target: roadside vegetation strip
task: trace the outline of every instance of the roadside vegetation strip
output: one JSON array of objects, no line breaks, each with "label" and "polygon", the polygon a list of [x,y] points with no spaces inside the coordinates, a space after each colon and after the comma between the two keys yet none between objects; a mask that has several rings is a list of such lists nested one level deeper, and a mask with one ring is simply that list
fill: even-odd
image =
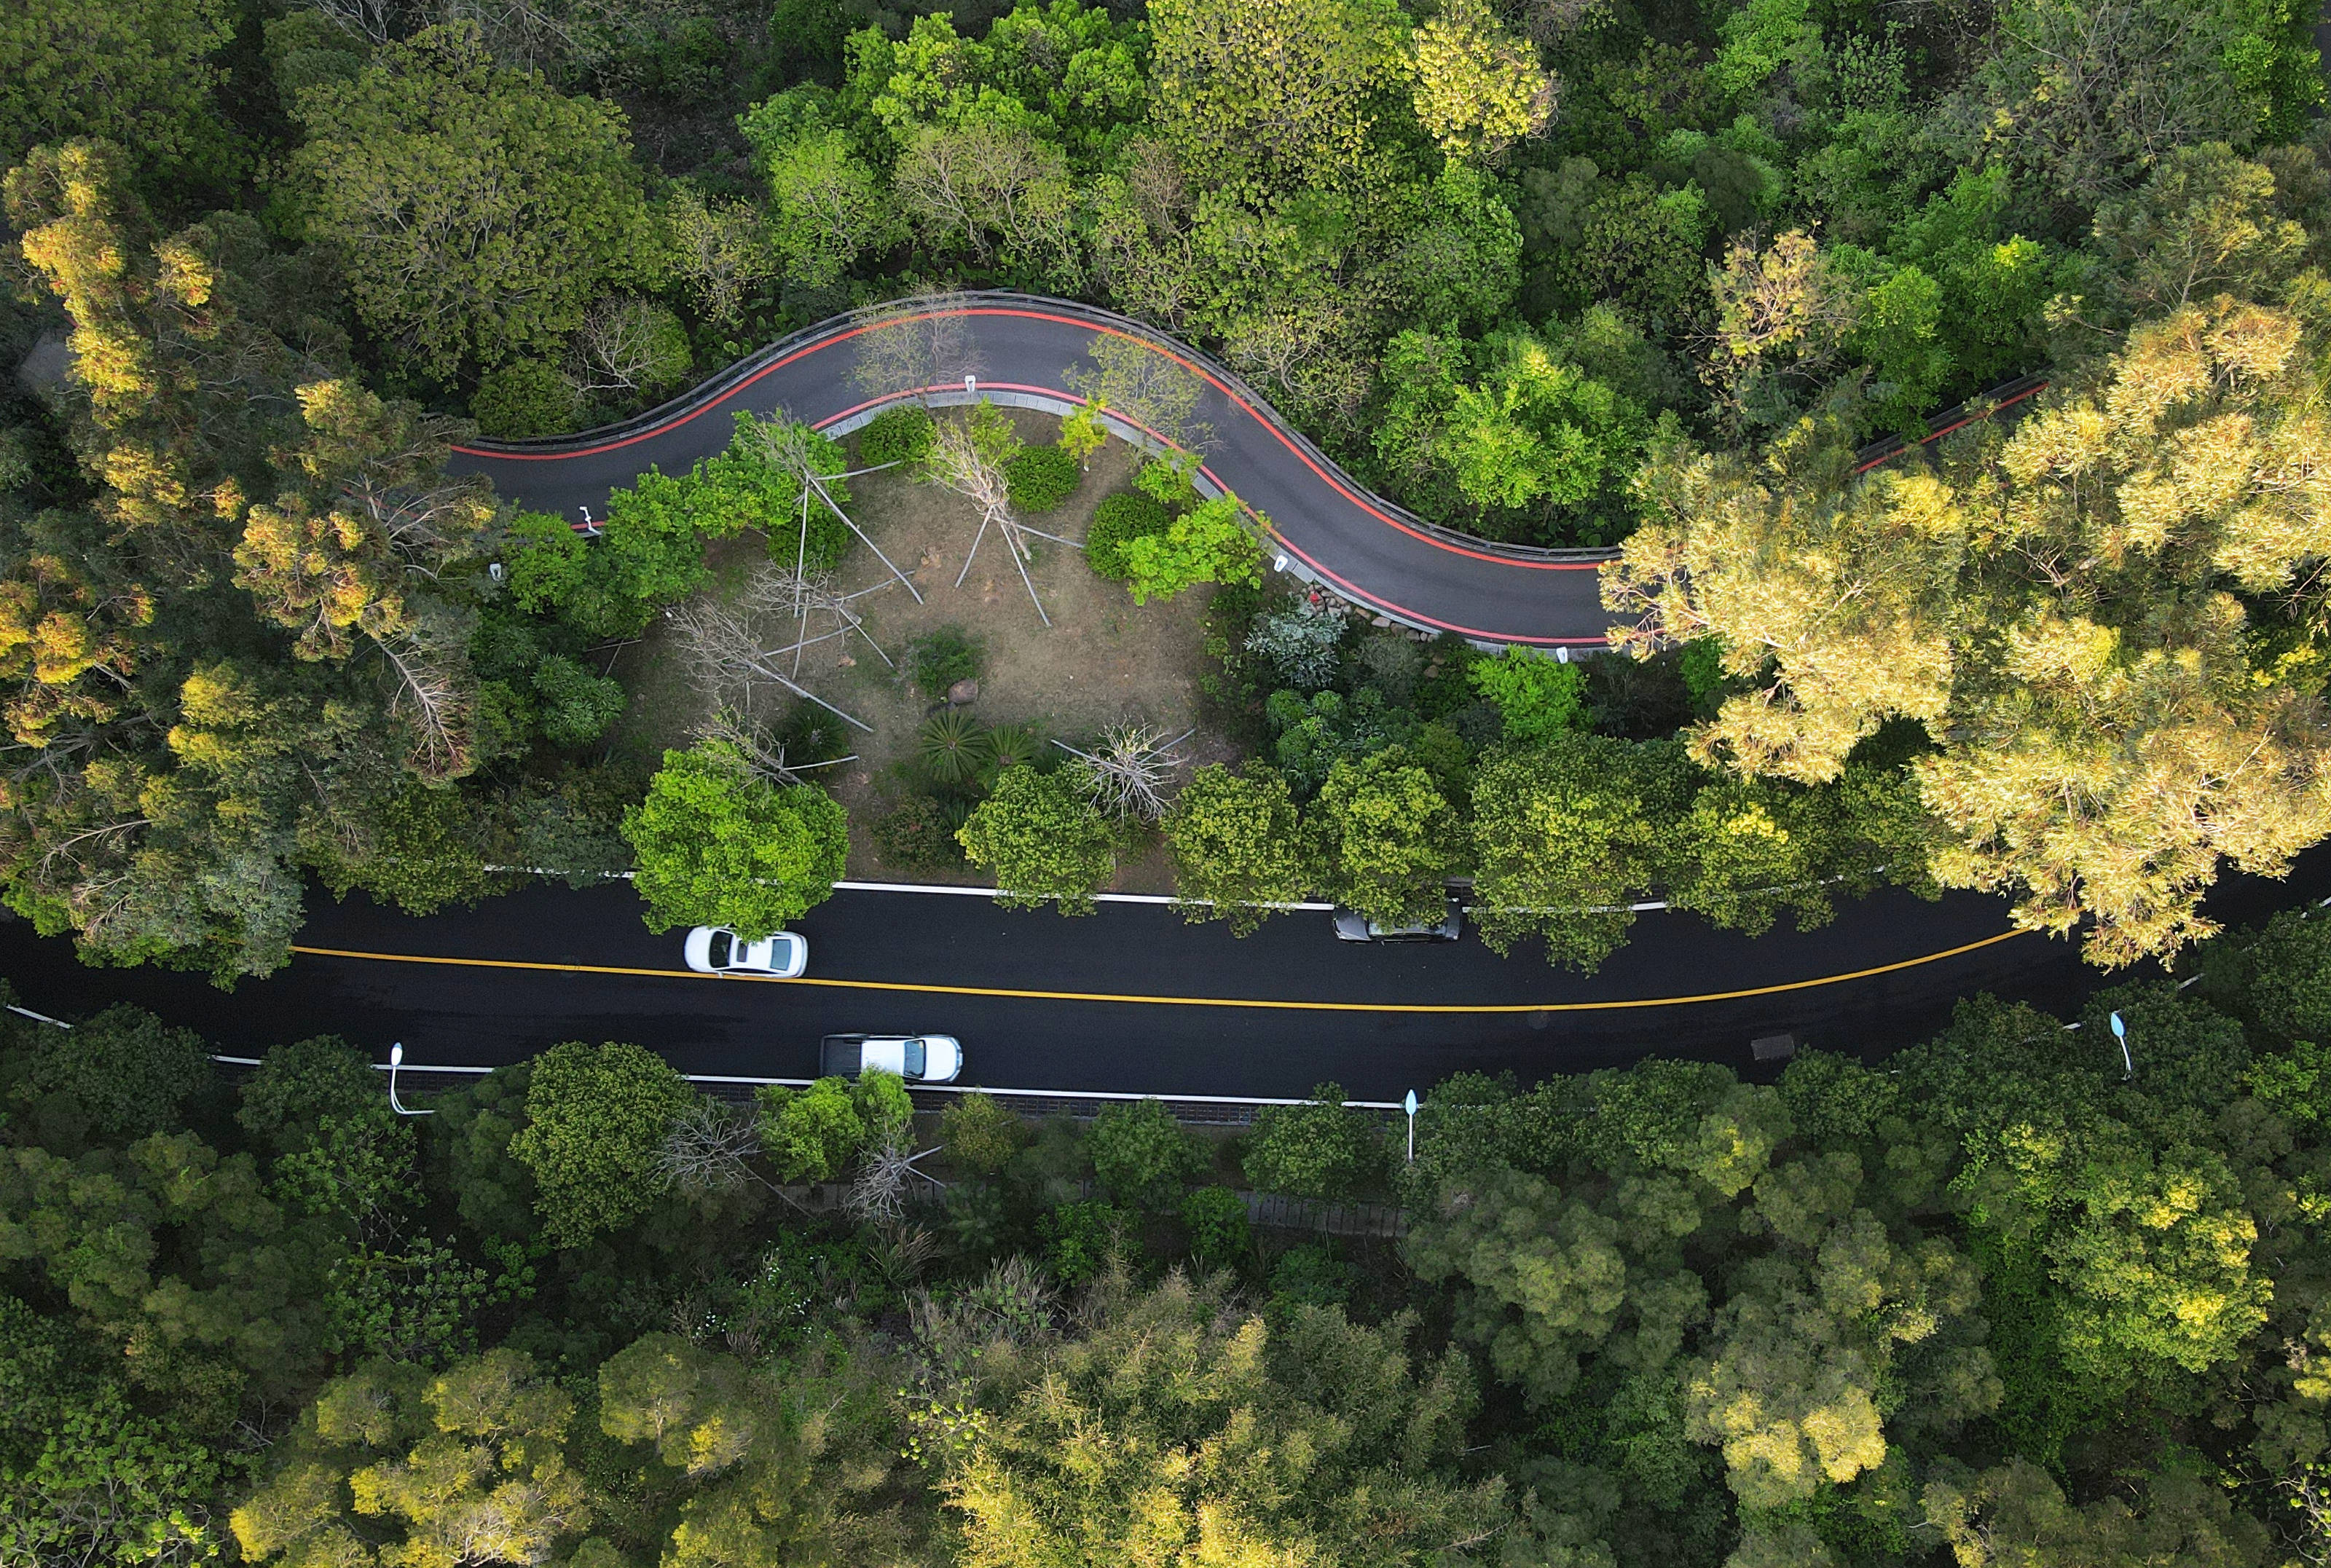
[{"label": "roadside vegetation strip", "polygon": [[[1511,1003],[1422,1003],[1200,997],[1196,996],[1080,992],[816,977],[756,980],[763,984],[1027,1000],[1210,1008],[1440,1015],[1507,1015],[1648,1009],[1723,1002],[1826,987],[1940,962],[2030,934],[2017,928],[1937,952],[1845,973],[1729,991],[1663,997]],[[724,978],[684,970],[371,952],[292,945],[292,953],[309,956],[449,966],[708,981]]]}]

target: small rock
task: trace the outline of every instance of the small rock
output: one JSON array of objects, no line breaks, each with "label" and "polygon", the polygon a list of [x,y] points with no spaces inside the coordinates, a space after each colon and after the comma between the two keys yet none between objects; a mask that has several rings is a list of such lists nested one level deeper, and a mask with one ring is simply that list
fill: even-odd
[{"label": "small rock", "polygon": [[951,685],[947,693],[947,700],[953,705],[966,705],[975,701],[979,695],[979,682],[975,679],[965,679]]}]

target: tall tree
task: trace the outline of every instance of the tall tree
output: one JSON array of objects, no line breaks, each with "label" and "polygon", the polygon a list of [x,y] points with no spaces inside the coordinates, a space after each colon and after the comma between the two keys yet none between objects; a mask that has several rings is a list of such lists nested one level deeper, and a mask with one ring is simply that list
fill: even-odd
[{"label": "tall tree", "polygon": [[655,280],[662,267],[621,112],[594,99],[563,97],[539,78],[496,67],[473,24],[431,28],[382,50],[352,81],[321,83],[300,95],[295,109],[308,134],[288,169],[310,241],[332,247],[345,267],[357,308],[367,325],[425,374],[449,380],[468,365],[491,366],[512,355],[554,355],[607,284]]}]

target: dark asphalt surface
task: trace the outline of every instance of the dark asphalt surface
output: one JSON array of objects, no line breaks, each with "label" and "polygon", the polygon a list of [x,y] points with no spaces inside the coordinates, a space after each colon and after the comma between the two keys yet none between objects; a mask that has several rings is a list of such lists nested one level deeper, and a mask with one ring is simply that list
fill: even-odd
[{"label": "dark asphalt surface", "polygon": [[[949,1031],[966,1044],[966,1083],[1016,1088],[1293,1098],[1332,1078],[1356,1098],[1390,1100],[1460,1069],[1510,1070],[1526,1081],[1662,1053],[1748,1066],[1751,1038],[1785,1030],[1809,1044],[1873,1056],[1933,1031],[1958,997],[1986,989],[2068,1012],[2101,980],[2066,944],[2026,935],[1879,974],[1759,995],[1628,1008],[1584,1008],[1578,1004],[1707,994],[1847,974],[1983,941],[2006,929],[1999,900],[1959,894],[1929,905],[1892,891],[1843,908],[1832,926],[1801,935],[1785,925],[1753,942],[1685,916],[1644,914],[1632,943],[1590,979],[1551,969],[1533,949],[1502,961],[1477,942],[1381,948],[1336,943],[1324,912],[1284,915],[1243,941],[1159,907],[1108,905],[1089,918],[1000,909],[985,898],[843,891],[797,924],[811,943],[811,980],[1255,1000],[1328,1000],[1355,1006],[1314,1011],[985,995],[695,978],[680,972],[680,932],[649,935],[627,885],[585,891],[538,887],[423,921],[314,893],[303,947],[668,971],[635,975],[424,965],[302,955],[277,976],[223,993],[197,975],[83,968],[63,939],[40,940],[20,920],[0,925],[0,969],[30,1007],[71,1018],[127,999],[202,1031],[226,1054],[255,1055],[271,1043],[333,1031],[379,1054],[399,1040],[414,1063],[489,1065],[516,1060],[564,1039],[636,1041],[690,1072],[784,1078],[813,1077],[819,1035],[847,1030]],[[2232,882],[2211,906],[2223,919],[2245,920],[2331,889],[2331,855],[2317,852],[2289,883]],[[1512,1007],[1495,1012],[1400,1012],[1370,1004]]]},{"label": "dark asphalt surface", "polygon": [[[1608,623],[1593,561],[1552,562],[1500,556],[1496,547],[1435,534],[1358,484],[1276,422],[1261,403],[1202,360],[1184,360],[1207,382],[1198,415],[1213,432],[1204,452],[1206,471],[1276,526],[1278,545],[1353,599],[1419,624],[1493,641],[1602,646]],[[922,330],[919,317],[880,325],[842,320],[764,355],[768,363],[710,383],[706,402],[681,404],[643,429],[586,433],[556,442],[462,449],[451,468],[490,475],[499,493],[572,520],[604,516],[610,489],[628,485],[652,464],[673,473],[726,448],[734,432],[734,413],[780,411],[823,429],[871,404],[853,372],[876,335]],[[961,391],[966,375],[986,391],[1034,393],[1080,403],[1066,382],[1100,331],[1136,338],[1175,358],[1191,355],[1181,346],[1066,301],[974,304],[944,312],[960,322],[962,350],[934,368],[934,390]],[[890,401],[927,390],[898,387]]]}]

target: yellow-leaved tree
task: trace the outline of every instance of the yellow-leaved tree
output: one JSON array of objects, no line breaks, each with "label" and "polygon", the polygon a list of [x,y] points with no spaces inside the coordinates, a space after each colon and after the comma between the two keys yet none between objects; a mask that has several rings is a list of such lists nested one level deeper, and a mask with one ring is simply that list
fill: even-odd
[{"label": "yellow-leaved tree", "polygon": [[[1650,519],[1604,572],[1605,604],[1624,618],[1613,641],[1641,654],[1677,641],[1715,637],[1734,690],[1691,741],[1702,762],[1817,784],[1837,776],[1854,746],[1892,718],[1922,724],[1937,748],[1916,765],[1925,804],[1946,832],[1931,869],[1945,884],[2011,892],[2018,925],[2061,935],[2086,924],[2088,956],[2108,966],[2169,954],[2215,928],[2198,906],[2223,862],[2270,876],[2331,829],[2331,730],[2317,684],[2293,682],[2262,652],[2261,622],[2324,624],[2317,566],[2331,544],[2331,441],[2316,299],[2325,280],[2298,245],[2280,251],[2284,265],[2228,279],[2245,290],[2162,300],[2106,355],[2069,366],[2041,407],[2013,430],[1984,426],[1944,448],[1939,462],[1851,478],[1837,444],[1809,422],[1759,464],[1670,446],[1655,453],[1638,484]],[[2198,148],[2147,186],[2168,227],[2218,231],[2229,242],[2279,223],[2273,174],[2250,165],[2241,181],[2217,177],[2231,154]]]}]

